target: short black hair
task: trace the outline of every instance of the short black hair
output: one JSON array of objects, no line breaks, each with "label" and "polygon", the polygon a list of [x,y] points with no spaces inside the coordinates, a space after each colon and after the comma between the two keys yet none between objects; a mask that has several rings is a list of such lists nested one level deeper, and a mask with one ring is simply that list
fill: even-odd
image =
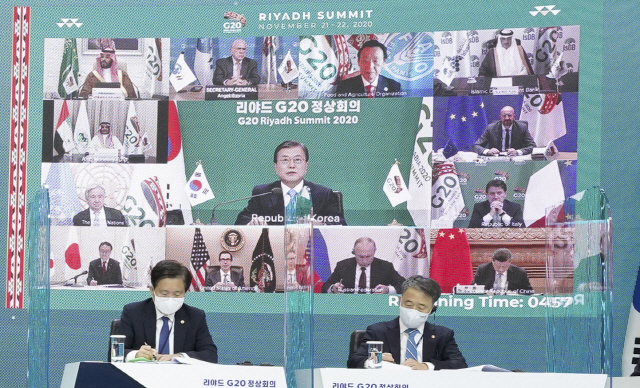
[{"label": "short black hair", "polygon": [[162,260],[155,265],[151,271],[151,282],[153,287],[156,288],[157,284],[163,279],[168,278],[180,278],[184,281],[185,293],[191,285],[192,276],[189,270],[182,264],[174,260]]},{"label": "short black hair", "polygon": [[289,141],[285,141],[277,146],[274,152],[274,163],[277,163],[277,156],[280,150],[287,148],[291,148],[300,147],[303,149],[305,156],[305,161],[307,161],[308,163],[309,157],[309,153],[307,148],[303,143],[291,140],[287,140]]},{"label": "short black hair", "polygon": [[385,45],[374,39],[372,39],[365,42],[360,49],[357,54],[357,58],[359,61],[361,54],[361,52],[366,48],[373,48],[377,47],[380,48],[383,52],[383,58],[386,62],[387,56],[387,49]]},{"label": "short black hair", "polygon": [[502,180],[498,179],[493,179],[487,183],[485,191],[488,192],[489,188],[492,187],[497,187],[502,188],[505,192],[507,191],[507,187],[506,183]]},{"label": "short black hair", "polygon": [[224,250],[219,253],[218,259],[219,261],[223,253],[224,254],[228,254],[230,257],[230,261],[234,260],[233,259],[233,255],[228,251]]},{"label": "short black hair", "polygon": [[109,246],[111,251],[113,250],[113,248],[112,244],[106,241],[99,243],[99,248],[103,246],[104,245],[105,245]]},{"label": "short black hair", "polygon": [[402,285],[402,293],[404,294],[405,291],[410,288],[414,288],[418,290],[424,294],[432,298],[432,302],[435,303],[439,298],[441,294],[441,288],[438,283],[434,280],[430,278],[425,277],[418,275],[414,275],[405,280]]},{"label": "short black hair", "polygon": [[495,250],[493,254],[492,260],[495,260],[499,262],[503,262],[510,261],[512,258],[512,254],[510,250],[506,248],[500,248],[496,250]]}]

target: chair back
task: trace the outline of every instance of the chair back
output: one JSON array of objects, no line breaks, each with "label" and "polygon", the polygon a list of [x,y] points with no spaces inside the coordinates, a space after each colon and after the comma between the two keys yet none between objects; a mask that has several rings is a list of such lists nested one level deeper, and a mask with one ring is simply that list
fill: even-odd
[{"label": "chair back", "polygon": [[354,330],[351,334],[350,340],[349,357],[350,358],[355,352],[363,341],[366,333],[366,330]]}]

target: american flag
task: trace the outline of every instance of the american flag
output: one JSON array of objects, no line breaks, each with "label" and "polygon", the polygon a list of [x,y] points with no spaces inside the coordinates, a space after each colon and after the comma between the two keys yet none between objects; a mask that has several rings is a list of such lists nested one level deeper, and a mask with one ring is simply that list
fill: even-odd
[{"label": "american flag", "polygon": [[190,270],[193,278],[190,290],[195,291],[199,291],[204,290],[205,283],[207,262],[208,262],[210,257],[205,244],[200,228],[196,227],[191,255],[191,266]]}]

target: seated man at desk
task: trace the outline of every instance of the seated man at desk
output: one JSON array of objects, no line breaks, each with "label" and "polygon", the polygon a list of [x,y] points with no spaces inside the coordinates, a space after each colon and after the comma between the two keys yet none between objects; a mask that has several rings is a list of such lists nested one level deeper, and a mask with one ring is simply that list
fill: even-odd
[{"label": "seated man at desk", "polygon": [[510,250],[505,248],[501,248],[494,251],[491,263],[484,263],[479,265],[473,280],[473,284],[484,285],[485,290],[492,290],[495,292],[501,292],[512,291],[521,294],[532,294],[533,290],[526,272],[523,268],[512,264],[512,254]]},{"label": "seated man at desk", "polygon": [[113,284],[123,284],[122,276],[119,262],[111,258],[112,246],[110,243],[105,241],[99,244],[99,254],[100,258],[91,261],[88,270],[87,285],[91,286]]},{"label": "seated man at desk", "polygon": [[111,125],[109,122],[101,122],[97,132],[92,139],[89,145],[89,148],[94,149],[108,149],[123,150],[123,146],[118,137],[113,135]]},{"label": "seated man at desk", "polygon": [[354,257],[345,259],[337,263],[332,273],[322,287],[322,293],[360,293],[391,294],[397,293],[405,280],[395,269],[392,263],[375,257],[376,247],[375,241],[367,236],[356,239],[352,253]]},{"label": "seated man at desk", "polygon": [[468,228],[493,227],[525,227],[522,209],[520,205],[506,199],[507,187],[505,182],[499,179],[495,179],[488,182],[486,186],[486,194],[487,200],[475,204],[473,210]]},{"label": "seated man at desk", "polygon": [[226,250],[219,253],[219,266],[214,266],[211,272],[207,274],[205,282],[205,287],[211,287],[211,291],[236,291],[245,287],[244,278],[242,271],[238,271],[232,270],[231,265],[233,258],[232,254]]},{"label": "seated man at desk", "polygon": [[528,55],[522,47],[519,39],[514,39],[514,30],[504,29],[499,31],[496,38],[487,43],[487,53],[479,69],[479,76],[492,77],[526,75],[532,75],[533,71],[528,59]]},{"label": "seated man at desk", "polygon": [[186,356],[209,362],[216,363],[218,359],[217,348],[213,342],[208,328],[204,311],[184,304],[185,295],[191,283],[192,276],[189,270],[179,262],[171,260],[162,260],[153,267],[151,274],[150,298],[140,302],[136,302],[125,305],[122,312],[119,334],[125,335],[125,356],[127,361],[134,358],[155,359],[161,361],[171,361],[173,357]]},{"label": "seated man at desk", "polygon": [[402,295],[400,301],[399,316],[393,320],[372,325],[367,328],[363,341],[347,362],[348,368],[362,368],[367,366],[369,356],[366,341],[383,341],[383,346],[382,360],[404,365],[416,370],[458,369],[467,367],[465,359],[462,355],[454,338],[454,332],[449,328],[428,323],[427,319],[436,309],[435,303],[441,295],[441,288],[435,280],[418,275],[408,278],[402,285]]},{"label": "seated man at desk", "polygon": [[531,153],[536,144],[528,130],[528,123],[525,121],[516,121],[514,109],[509,106],[504,106],[500,112],[500,120],[496,122],[489,124],[473,146],[473,151],[481,155],[490,156],[503,155],[514,156],[527,155]]},{"label": "seated man at desk", "polygon": [[393,97],[401,95],[401,84],[394,80],[386,77],[380,74],[384,67],[387,56],[387,49],[385,45],[374,39],[364,43],[357,54],[357,60],[361,74],[338,82],[336,89],[336,97],[340,98],[351,97],[364,97],[368,98],[381,97]]},{"label": "seated man at desk", "polygon": [[[346,225],[339,203],[337,195],[329,188],[304,180],[308,168],[309,152],[305,145],[296,141],[285,141],[276,147],[274,154],[274,168],[279,181],[253,187],[252,197],[247,206],[238,214],[235,225],[283,225],[285,220],[285,209],[292,204],[291,200],[306,187],[310,193],[313,212],[316,224],[336,225]],[[277,193],[279,188],[282,193]]]},{"label": "seated man at desk", "polygon": [[260,81],[260,76],[257,69],[257,63],[255,60],[245,57],[247,49],[247,43],[241,39],[237,39],[232,43],[230,57],[223,58],[216,60],[216,66],[214,71],[213,80],[213,85],[236,86],[240,86],[257,85]]},{"label": "seated man at desk", "polygon": [[100,54],[96,59],[96,68],[88,74],[79,92],[79,97],[86,98],[93,94],[93,88],[99,83],[106,83],[119,82],[121,90],[125,98],[136,98],[137,94],[134,86],[126,71],[119,69],[114,48],[107,47],[102,49]]}]

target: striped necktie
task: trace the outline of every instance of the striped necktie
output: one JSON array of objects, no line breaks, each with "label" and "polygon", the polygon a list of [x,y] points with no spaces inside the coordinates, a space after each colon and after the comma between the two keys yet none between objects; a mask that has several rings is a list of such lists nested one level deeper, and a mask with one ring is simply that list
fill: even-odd
[{"label": "striped necktie", "polygon": [[409,328],[404,331],[408,334],[408,338],[405,357],[407,360],[410,359],[418,360],[416,337],[419,332],[419,329],[413,329]]}]

